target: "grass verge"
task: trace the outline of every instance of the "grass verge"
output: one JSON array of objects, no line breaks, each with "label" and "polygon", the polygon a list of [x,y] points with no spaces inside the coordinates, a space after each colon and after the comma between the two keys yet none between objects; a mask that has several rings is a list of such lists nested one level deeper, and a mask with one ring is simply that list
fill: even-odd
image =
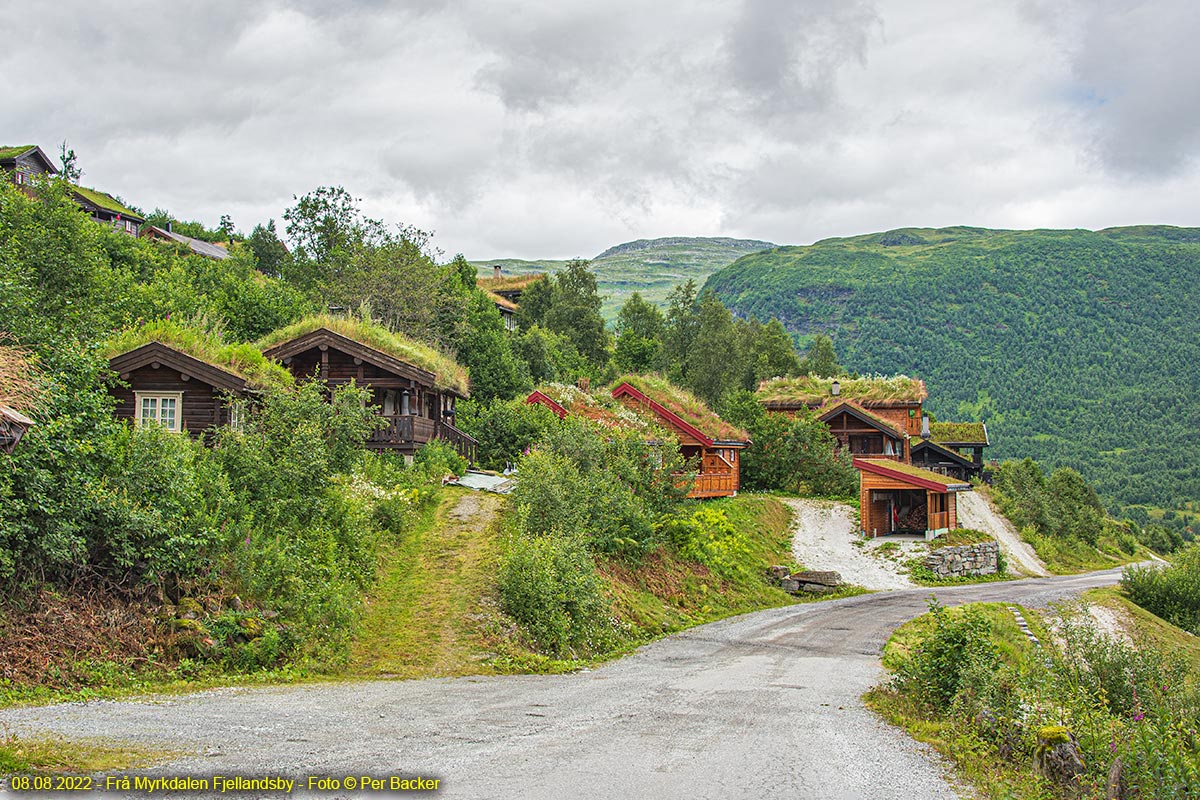
[{"label": "grass verge", "polygon": [[15,734],[8,733],[0,739],[0,775],[11,775],[15,773],[88,773],[144,767],[180,754],[170,751],[89,739],[68,739],[47,736],[19,737]]}]

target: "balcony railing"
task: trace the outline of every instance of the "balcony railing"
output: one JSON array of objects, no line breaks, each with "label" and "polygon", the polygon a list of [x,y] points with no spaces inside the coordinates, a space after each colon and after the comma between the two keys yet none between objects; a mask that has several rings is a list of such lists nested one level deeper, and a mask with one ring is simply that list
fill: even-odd
[{"label": "balcony railing", "polygon": [[930,512],[928,515],[928,524],[929,530],[939,530],[949,528],[949,512]]},{"label": "balcony railing", "polygon": [[433,420],[413,415],[386,415],[380,414],[379,418],[385,421],[386,425],[372,432],[368,438],[368,444],[380,447],[395,447],[418,446],[434,439],[435,425]]},{"label": "balcony railing", "polygon": [[436,427],[437,438],[444,440],[451,444],[461,456],[467,459],[473,465],[477,459],[477,448],[478,442],[474,438],[450,424],[445,422],[439,422]]},{"label": "balcony railing", "polygon": [[697,474],[688,495],[691,498],[715,497],[732,495],[738,488],[737,477],[735,473],[715,472],[717,473],[705,473]]}]

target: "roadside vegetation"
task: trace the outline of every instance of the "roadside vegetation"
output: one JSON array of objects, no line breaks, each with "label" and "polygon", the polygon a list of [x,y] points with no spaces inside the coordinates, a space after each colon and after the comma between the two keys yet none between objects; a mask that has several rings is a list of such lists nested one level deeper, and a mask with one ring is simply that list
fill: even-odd
[{"label": "roadside vegetation", "polygon": [[1022,539],[1031,545],[1050,571],[1063,574],[1110,568],[1146,559],[1150,548],[1168,554],[1184,542],[1178,535],[1152,526],[1143,528],[1130,521],[1117,521],[1108,516],[1095,490],[1073,468],[1061,467],[1047,475],[1040,465],[1030,459],[1004,462],[994,472],[991,493],[998,507],[1020,532]]},{"label": "roadside vegetation", "polygon": [[[990,798],[1068,798],[1085,797],[1188,798],[1200,788],[1200,735],[1196,721],[1200,712],[1200,674],[1195,667],[1200,648],[1193,638],[1148,614],[1130,615],[1132,641],[1099,629],[1083,605],[1059,607],[1048,624],[1033,610],[1016,608],[1040,644],[1033,643],[1021,630],[1012,610],[1003,604],[975,604],[947,610],[931,600],[929,613],[899,628],[885,648],[884,663],[894,678],[866,695],[868,706],[951,759],[980,796]],[[1091,598],[1108,603],[1127,603],[1110,591]]]}]

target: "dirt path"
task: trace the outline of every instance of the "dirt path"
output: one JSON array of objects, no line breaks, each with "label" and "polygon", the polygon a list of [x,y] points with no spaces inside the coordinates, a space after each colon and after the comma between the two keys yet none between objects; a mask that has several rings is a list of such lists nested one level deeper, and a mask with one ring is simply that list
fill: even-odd
[{"label": "dirt path", "polygon": [[[953,800],[959,794],[943,777],[944,766],[929,750],[866,710],[859,697],[882,678],[879,651],[895,626],[925,611],[930,593],[947,605],[976,601],[1006,601],[1037,607],[1119,579],[1114,572],[946,588],[885,592],[828,602],[784,607],[722,620],[654,643],[619,661],[568,675],[486,676],[414,681],[363,681],[250,689],[220,689],[189,695],[0,710],[0,726],[22,735],[46,733],[167,747],[187,754],[151,770],[158,775],[419,775],[443,779],[439,797],[544,799],[574,797],[683,799],[785,797]],[[302,784],[293,796],[329,798],[357,793],[306,792]],[[108,798],[147,795],[113,791]]]},{"label": "dirt path", "polygon": [[350,672],[362,675],[412,677],[453,676],[480,672],[482,646],[477,623],[483,614],[478,601],[485,595],[498,558],[493,523],[503,501],[499,495],[447,488],[432,524],[423,525],[400,541],[386,559],[379,581],[371,595],[351,653]]},{"label": "dirt path", "polygon": [[1043,577],[1051,575],[1030,546],[1024,542],[1010,521],[996,510],[984,492],[972,491],[957,493],[957,506],[958,522],[961,527],[982,531],[991,535],[998,541],[1009,562],[1010,571],[1035,577]]},{"label": "dirt path", "polygon": [[901,574],[893,563],[870,555],[864,546],[857,546],[853,543],[863,541],[856,529],[853,509],[845,504],[829,501],[793,498],[781,498],[795,513],[792,531],[792,552],[797,561],[806,568],[816,570],[833,570],[840,573],[844,581],[875,590],[912,588],[913,584]]}]

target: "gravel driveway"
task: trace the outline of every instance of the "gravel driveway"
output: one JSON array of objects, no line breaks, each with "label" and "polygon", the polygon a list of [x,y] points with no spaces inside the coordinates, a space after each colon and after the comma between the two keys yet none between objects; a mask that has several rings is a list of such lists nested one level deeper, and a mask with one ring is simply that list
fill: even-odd
[{"label": "gravel driveway", "polygon": [[1037,577],[1042,577],[1050,575],[1030,545],[1024,542],[1010,521],[995,509],[988,498],[979,491],[959,492],[957,498],[958,521],[961,527],[982,531],[991,535],[997,540],[1009,561],[1009,565],[1016,573]]},{"label": "gravel driveway", "polygon": [[854,509],[846,504],[822,500],[791,498],[781,498],[794,512],[792,531],[792,552],[797,561],[807,569],[838,571],[845,581],[873,590],[912,588],[914,584],[900,572],[893,562],[870,555],[864,547],[855,546],[854,542],[862,540],[854,520]]},{"label": "gravel driveway", "polygon": [[[226,689],[154,700],[88,703],[0,711],[0,725],[22,732],[49,731],[68,736],[102,736],[193,753],[156,769],[165,775],[343,775],[403,773],[443,779],[441,796],[472,798],[755,798],[772,797],[937,799],[957,796],[931,752],[865,710],[858,697],[881,678],[878,652],[895,626],[925,610],[927,597],[935,592],[946,605],[982,599],[1039,605],[1092,586],[1116,583],[1118,572],[927,590],[897,591],[769,610],[705,625],[644,647],[632,656],[591,671],[565,675],[356,682],[252,689]],[[360,795],[324,792],[321,797]]]}]

